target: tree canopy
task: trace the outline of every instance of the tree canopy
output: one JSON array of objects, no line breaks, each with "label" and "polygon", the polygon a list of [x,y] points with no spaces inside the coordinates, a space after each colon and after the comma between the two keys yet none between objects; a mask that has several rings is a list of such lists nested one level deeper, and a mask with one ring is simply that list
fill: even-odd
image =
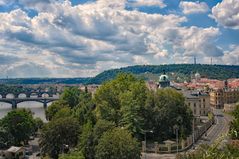
[{"label": "tree canopy", "polygon": [[17,109],[9,112],[1,121],[1,127],[5,128],[3,130],[7,131],[13,138],[13,143],[17,145],[21,144],[21,142],[26,142],[33,133],[34,133],[35,129],[35,122],[32,114],[30,110],[24,109]]},{"label": "tree canopy", "polygon": [[139,144],[136,139],[133,138],[130,132],[124,129],[120,128],[116,128],[112,130],[110,130],[105,132],[99,140],[99,142],[97,146],[96,147],[96,158],[99,159],[113,158],[116,159],[140,159],[141,153],[141,149]]},{"label": "tree canopy", "polygon": [[45,125],[43,127],[41,133],[40,140],[40,144],[41,150],[43,154],[47,154],[51,157],[55,159],[56,158],[58,158],[58,155],[63,152],[64,145],[68,145],[69,147],[73,147],[77,145],[78,141],[79,129],[79,125],[76,119],[75,119],[71,117],[66,117],[62,118],[58,118],[51,121]]}]

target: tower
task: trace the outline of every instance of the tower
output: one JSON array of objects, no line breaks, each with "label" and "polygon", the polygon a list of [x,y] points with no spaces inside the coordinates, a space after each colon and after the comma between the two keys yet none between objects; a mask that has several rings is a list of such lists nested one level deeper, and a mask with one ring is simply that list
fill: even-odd
[{"label": "tower", "polygon": [[194,65],[198,64],[197,63],[195,55],[194,58]]},{"label": "tower", "polygon": [[170,87],[170,83],[169,78],[166,74],[165,70],[163,70],[163,74],[159,77],[159,88],[161,88]]}]

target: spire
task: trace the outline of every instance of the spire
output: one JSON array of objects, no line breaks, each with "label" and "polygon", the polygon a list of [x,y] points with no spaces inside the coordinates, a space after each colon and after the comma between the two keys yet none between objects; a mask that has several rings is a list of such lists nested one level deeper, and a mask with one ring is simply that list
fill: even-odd
[{"label": "spire", "polygon": [[194,57],[194,64],[196,65],[197,64],[196,57],[195,55]]}]

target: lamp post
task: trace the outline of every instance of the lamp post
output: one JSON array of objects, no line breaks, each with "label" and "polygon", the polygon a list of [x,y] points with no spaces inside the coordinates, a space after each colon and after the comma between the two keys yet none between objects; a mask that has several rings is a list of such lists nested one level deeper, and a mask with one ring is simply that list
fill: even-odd
[{"label": "lamp post", "polygon": [[176,136],[177,150],[177,155],[178,153],[178,146],[179,142],[178,139],[179,127],[182,123],[183,120],[181,116],[178,116],[177,119],[177,123],[178,124],[174,125],[174,128]]},{"label": "lamp post", "polygon": [[146,137],[146,133],[148,132],[153,133],[153,130],[147,130],[149,131],[145,130],[144,132],[144,136],[145,140],[144,138],[145,142],[145,159],[147,158],[146,154],[147,150],[147,146]]},{"label": "lamp post", "polygon": [[174,130],[176,135],[176,139],[177,149],[177,155],[178,153],[178,129],[179,131],[178,125],[174,125]]},{"label": "lamp post", "polygon": [[193,121],[192,125],[193,123],[192,128],[192,136],[193,146],[194,148],[195,138],[194,133],[195,121],[195,117],[193,115]]}]

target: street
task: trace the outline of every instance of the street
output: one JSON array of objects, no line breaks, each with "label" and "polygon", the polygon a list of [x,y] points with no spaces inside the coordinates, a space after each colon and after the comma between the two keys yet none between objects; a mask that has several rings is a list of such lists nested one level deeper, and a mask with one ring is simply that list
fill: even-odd
[{"label": "street", "polygon": [[[230,115],[223,113],[221,109],[214,109],[213,112],[215,116],[215,124],[206,132],[206,136],[204,135],[196,142],[192,148],[187,151],[188,152],[192,152],[196,150],[202,144],[206,144],[210,145],[214,143],[218,138],[224,135],[228,132],[229,128],[229,124],[232,119],[232,118]],[[149,154],[149,153],[145,155],[146,154],[142,153],[142,159],[174,159],[176,158],[176,154]],[[224,142],[226,139],[226,137],[224,137]],[[224,143],[223,141],[222,144]]]}]

